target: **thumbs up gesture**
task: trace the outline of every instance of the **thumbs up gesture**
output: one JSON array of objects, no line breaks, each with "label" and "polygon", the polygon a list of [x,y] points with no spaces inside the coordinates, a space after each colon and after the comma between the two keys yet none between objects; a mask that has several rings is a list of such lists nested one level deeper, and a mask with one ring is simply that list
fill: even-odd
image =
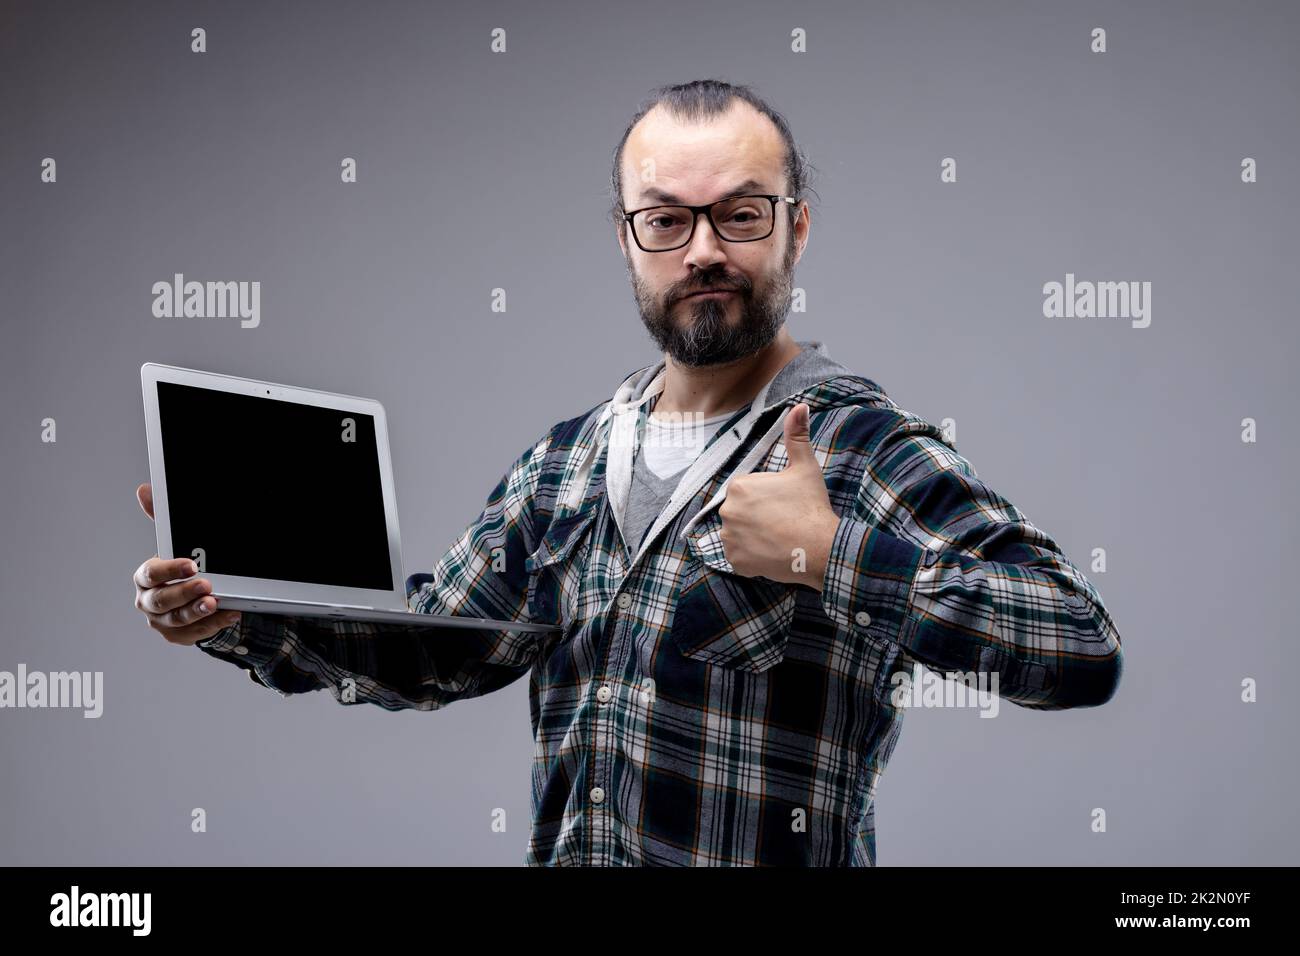
[{"label": "thumbs up gesture", "polygon": [[758,576],[785,583],[804,585],[820,591],[839,517],[832,508],[821,469],[810,444],[809,407],[802,402],[789,411],[784,422],[784,441],[788,456],[787,466],[780,471],[750,473],[732,478],[719,510],[721,525],[720,535],[726,557],[736,573],[749,577]]}]

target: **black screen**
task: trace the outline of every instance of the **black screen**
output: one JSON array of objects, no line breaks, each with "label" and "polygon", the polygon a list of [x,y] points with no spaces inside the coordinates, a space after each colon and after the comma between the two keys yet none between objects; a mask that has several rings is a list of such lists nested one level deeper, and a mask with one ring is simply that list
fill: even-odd
[{"label": "black screen", "polygon": [[393,584],[373,416],[358,413],[159,381],[157,391],[174,556],[190,557],[195,548],[202,548],[206,571],[212,573],[391,591]]}]

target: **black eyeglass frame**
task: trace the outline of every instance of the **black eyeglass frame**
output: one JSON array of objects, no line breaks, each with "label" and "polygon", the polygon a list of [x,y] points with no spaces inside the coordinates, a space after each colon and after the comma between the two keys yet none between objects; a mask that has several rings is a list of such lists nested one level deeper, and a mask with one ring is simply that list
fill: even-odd
[{"label": "black eyeglass frame", "polygon": [[[689,245],[693,238],[700,213],[705,215],[718,238],[723,241],[737,243],[761,241],[770,237],[775,229],[776,215],[775,210],[778,202],[785,202],[789,204],[798,204],[799,200],[795,197],[759,194],[726,197],[709,204],[694,206],[683,204],[662,203],[622,213],[622,218],[629,226],[635,242],[642,251],[652,253],[674,251]],[[733,240],[723,236],[712,214],[713,207],[723,203],[730,202],[740,199],[757,199],[757,197],[771,201],[772,209],[771,227],[766,235],[754,238]],[[636,214],[659,208],[688,209],[691,214],[691,229],[685,241],[676,246],[659,249],[647,249],[640,241],[633,218]]]}]

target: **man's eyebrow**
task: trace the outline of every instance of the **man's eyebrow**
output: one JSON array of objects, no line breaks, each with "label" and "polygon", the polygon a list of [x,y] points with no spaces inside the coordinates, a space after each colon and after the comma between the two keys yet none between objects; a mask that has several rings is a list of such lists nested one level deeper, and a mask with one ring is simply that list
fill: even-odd
[{"label": "man's eyebrow", "polygon": [[[754,179],[746,179],[736,185],[719,198],[724,199],[743,195],[760,193],[766,195],[772,192],[762,183]],[[651,200],[663,203],[676,204],[685,204],[683,200],[678,196],[655,187],[650,187],[642,191],[641,196],[642,200]]]}]

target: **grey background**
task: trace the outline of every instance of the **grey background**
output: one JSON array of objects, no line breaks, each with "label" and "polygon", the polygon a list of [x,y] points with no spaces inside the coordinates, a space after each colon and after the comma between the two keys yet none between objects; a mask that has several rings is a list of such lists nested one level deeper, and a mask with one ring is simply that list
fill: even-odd
[{"label": "grey background", "polygon": [[[18,864],[520,864],[527,841],[531,752],[526,681],[433,714],[339,707],[325,692],[285,700],[194,649],[166,646],[132,606],[131,571],[154,551],[153,530],[133,499],[148,471],[137,369],[150,360],[375,397],[389,408],[407,571],[427,570],[478,510],[508,462],[550,426],[607,398],[624,374],[657,358],[638,318],[605,209],[611,150],[639,100],[656,84],[715,76],[752,84],[784,113],[820,171],[810,244],[796,276],[809,304],[789,325],[929,420],[955,419],[960,452],[1088,572],[1093,547],[1107,549],[1108,572],[1092,574],[1124,640],[1126,671],[1117,697],[1104,708],[1037,714],[1005,704],[994,721],[969,710],[913,710],[877,797],[880,864],[1296,864],[1296,635],[1287,597],[1294,590],[1296,409],[1297,9],[1293,3],[474,3],[4,3],[0,8],[0,272],[3,285],[0,669],[104,671],[105,712],[97,721],[68,710],[0,710],[0,862]],[[1152,281],[1152,326],[1140,331],[1123,319],[1045,320],[1041,286],[1070,272],[1082,279]],[[198,280],[261,280],[263,321],[154,319],[150,286],[178,271]],[[237,448],[213,448],[237,481],[257,481]],[[341,157],[357,157],[360,182],[339,183]],[[1088,52],[1092,27],[1108,29],[1109,53]],[[1258,159],[1260,182],[1240,183],[1241,157]],[[958,159],[958,183],[939,184],[942,157]],[[191,27],[208,29],[208,53],[190,53]],[[508,53],[489,53],[489,32],[507,28]],[[1245,676],[1259,680],[1259,703],[1239,702]],[[40,443],[40,419],[57,419],[58,443]],[[207,809],[208,833],[190,832],[190,808]],[[39,182],[44,156],[57,158],[58,183]],[[1239,441],[1245,416],[1258,419],[1258,444]],[[807,29],[809,52],[790,53],[792,28]],[[1108,833],[1090,832],[1091,808],[1107,809]],[[508,312],[490,311],[492,288],[507,289]],[[495,807],[507,810],[508,832],[489,829]]]}]

